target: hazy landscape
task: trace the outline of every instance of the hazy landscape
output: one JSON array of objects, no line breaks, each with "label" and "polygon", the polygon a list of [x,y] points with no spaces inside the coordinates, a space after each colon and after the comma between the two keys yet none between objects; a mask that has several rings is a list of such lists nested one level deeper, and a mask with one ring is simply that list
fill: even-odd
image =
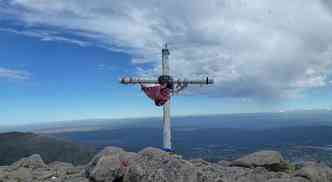
[{"label": "hazy landscape", "polygon": [[[323,161],[331,166],[332,162],[332,123],[331,125],[332,112],[328,111],[321,110],[317,111],[302,111],[279,113],[234,114],[223,115],[181,117],[173,118],[173,140],[176,152],[188,159],[197,158],[202,158],[210,161],[231,160],[250,153],[261,150],[276,150],[281,152],[286,159],[300,163],[305,160],[310,160]],[[161,122],[160,118],[140,118],[141,119],[105,120],[91,120],[54,123],[50,125],[41,125],[23,129],[18,128],[18,130],[35,132],[45,136],[57,138],[66,141],[71,141],[83,145],[93,146],[97,152],[107,146],[116,146],[121,147],[127,150],[136,152],[146,147],[151,146],[160,148],[162,139],[162,135]]]}]

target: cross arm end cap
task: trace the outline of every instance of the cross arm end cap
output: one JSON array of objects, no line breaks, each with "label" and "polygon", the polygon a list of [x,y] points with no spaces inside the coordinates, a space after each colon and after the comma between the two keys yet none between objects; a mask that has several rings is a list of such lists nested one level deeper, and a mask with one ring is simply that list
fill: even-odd
[{"label": "cross arm end cap", "polygon": [[130,84],[128,83],[132,80],[128,77],[122,77],[124,78],[120,78],[119,82],[123,84]]},{"label": "cross arm end cap", "polygon": [[206,80],[206,84],[214,84],[214,79],[207,77]]}]

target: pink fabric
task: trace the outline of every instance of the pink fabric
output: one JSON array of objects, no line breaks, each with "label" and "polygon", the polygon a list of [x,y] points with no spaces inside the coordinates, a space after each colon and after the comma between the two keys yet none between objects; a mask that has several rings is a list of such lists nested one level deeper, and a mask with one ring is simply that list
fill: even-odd
[{"label": "pink fabric", "polygon": [[155,104],[155,105],[159,106],[163,106],[170,98],[170,90],[168,88],[164,88],[159,85],[153,86],[143,86],[142,84],[142,89],[145,93],[150,99],[154,100]]}]

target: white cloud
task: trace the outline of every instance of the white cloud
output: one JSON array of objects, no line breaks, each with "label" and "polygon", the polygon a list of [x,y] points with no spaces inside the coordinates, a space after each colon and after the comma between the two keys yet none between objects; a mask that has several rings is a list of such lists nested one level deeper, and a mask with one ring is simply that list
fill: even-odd
[{"label": "white cloud", "polygon": [[50,41],[55,41],[69,43],[78,45],[82,47],[85,47],[90,45],[90,43],[86,41],[78,40],[57,35],[57,33],[55,32],[51,32],[43,30],[44,31],[32,30],[27,30],[19,31],[12,28],[0,28],[0,32],[9,32],[21,35],[32,37],[40,38],[41,41],[49,42]]},{"label": "white cloud", "polygon": [[31,78],[31,74],[29,72],[22,70],[17,70],[4,68],[0,67],[0,79],[18,80],[29,80]]},{"label": "white cloud", "polygon": [[[292,96],[306,89],[323,87],[328,83],[327,78],[329,74],[332,61],[332,17],[331,4],[326,0],[312,0],[308,1],[298,0],[289,1],[285,0],[274,1],[258,0],[211,0],[203,1],[199,0],[183,1],[171,0],[167,1],[145,0],[138,1],[130,0],[115,1],[103,0],[94,1],[85,0],[11,0],[8,12],[28,27],[49,26],[61,28],[65,32],[69,31],[96,41],[98,45],[115,50],[124,51],[132,55],[134,64],[151,63],[155,65],[154,71],[159,72],[158,68],[160,61],[160,47],[165,42],[169,42],[171,50],[171,62],[173,73],[180,77],[200,77],[208,75],[216,79],[216,85],[207,89],[206,93],[217,96],[247,98],[276,98]],[[152,70],[143,70],[144,73]],[[16,9],[21,13],[15,13]]]},{"label": "white cloud", "polygon": [[97,70],[100,71],[113,71],[117,69],[119,69],[115,66],[112,66],[104,64],[98,64],[97,66]]}]

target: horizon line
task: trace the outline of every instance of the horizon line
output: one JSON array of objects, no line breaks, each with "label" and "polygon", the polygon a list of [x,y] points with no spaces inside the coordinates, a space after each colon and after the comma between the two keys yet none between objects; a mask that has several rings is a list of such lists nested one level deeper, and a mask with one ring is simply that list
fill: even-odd
[{"label": "horizon line", "polygon": [[[24,126],[43,125],[53,124],[68,123],[82,121],[96,121],[117,120],[130,120],[143,119],[162,118],[162,116],[143,116],[141,117],[128,117],[108,118],[96,118],[76,119],[61,120],[55,121],[50,121],[52,120],[46,121],[39,121],[28,123],[18,124],[14,125],[16,124],[10,125],[12,124],[2,125],[0,123],[0,127],[20,127]],[[326,109],[323,108],[319,109],[298,109],[290,110],[276,111],[256,112],[244,112],[224,113],[218,113],[198,114],[192,114],[176,115],[172,116],[172,118],[191,117],[217,116],[230,115],[252,114],[268,114],[287,113],[305,111],[327,111],[332,112],[332,109]]]}]

